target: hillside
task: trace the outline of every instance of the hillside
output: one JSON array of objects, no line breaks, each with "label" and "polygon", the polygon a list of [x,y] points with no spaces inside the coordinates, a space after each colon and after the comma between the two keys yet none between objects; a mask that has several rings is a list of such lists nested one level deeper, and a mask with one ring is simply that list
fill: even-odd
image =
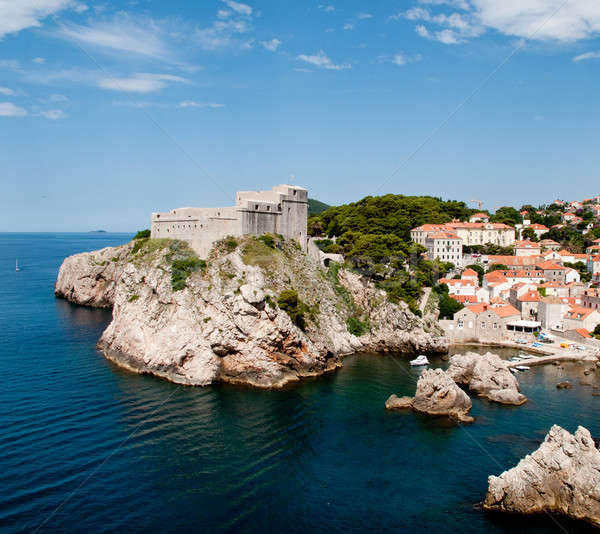
[{"label": "hillside", "polygon": [[309,198],[308,201],[308,216],[310,217],[321,213],[329,209],[331,206],[322,202],[318,200]]}]

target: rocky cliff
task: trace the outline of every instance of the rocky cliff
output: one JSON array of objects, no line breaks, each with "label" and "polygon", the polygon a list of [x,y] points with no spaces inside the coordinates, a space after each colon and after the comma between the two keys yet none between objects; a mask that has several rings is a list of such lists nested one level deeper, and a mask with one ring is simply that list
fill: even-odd
[{"label": "rocky cliff", "polygon": [[214,248],[207,262],[198,260],[184,242],[169,240],[141,240],[132,244],[67,258],[61,267],[55,287],[55,294],[78,304],[113,308],[113,319],[99,341],[99,346],[107,357],[122,366],[137,372],[147,372],[182,384],[205,385],[219,380],[263,387],[277,387],[305,376],[317,375],[340,366],[340,356],[356,351],[441,352],[447,350],[446,342],[436,324],[427,324],[412,314],[404,304],[396,305],[389,302],[385,294],[357,275],[336,267],[325,270],[292,242],[276,239],[245,238],[225,240]]},{"label": "rocky cliff", "polygon": [[498,477],[490,475],[488,492],[484,504],[484,509],[527,514],[545,512],[560,513],[575,519],[584,519],[600,528],[600,453],[587,429],[579,427],[573,435],[557,425],[553,426],[538,450],[522,459],[517,466],[503,473]]}]

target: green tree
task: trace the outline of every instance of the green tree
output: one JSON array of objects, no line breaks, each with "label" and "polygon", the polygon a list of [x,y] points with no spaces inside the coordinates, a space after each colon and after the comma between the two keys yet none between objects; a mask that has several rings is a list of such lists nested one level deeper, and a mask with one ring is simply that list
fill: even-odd
[{"label": "green tree", "polygon": [[138,239],[145,239],[150,238],[151,234],[151,233],[150,229],[143,229],[145,230],[138,231],[134,237],[133,239],[135,240]]},{"label": "green tree", "polygon": [[500,207],[491,218],[491,222],[502,223],[513,226],[517,224],[522,224],[523,218],[518,210],[512,207]]},{"label": "green tree", "polygon": [[532,227],[526,227],[522,232],[522,238],[525,239],[535,242],[538,242],[539,240],[536,233],[535,232]]}]

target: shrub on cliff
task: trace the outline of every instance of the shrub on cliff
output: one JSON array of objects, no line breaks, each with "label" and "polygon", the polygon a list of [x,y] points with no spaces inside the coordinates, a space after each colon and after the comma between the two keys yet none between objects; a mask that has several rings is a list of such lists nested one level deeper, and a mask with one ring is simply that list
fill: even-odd
[{"label": "shrub on cliff", "polygon": [[206,262],[196,257],[188,257],[190,258],[174,260],[171,265],[171,283],[173,291],[178,291],[185,288],[187,278],[194,272],[206,268]]},{"label": "shrub on cliff", "polygon": [[148,229],[143,229],[145,230],[138,231],[134,237],[133,240],[142,239],[150,238],[151,234],[151,231]]},{"label": "shrub on cliff", "polygon": [[360,318],[352,316],[347,319],[346,323],[348,331],[355,336],[359,337],[369,332],[370,328],[369,322],[366,318],[363,322]]},{"label": "shrub on cliff", "polygon": [[277,302],[279,308],[287,313],[294,324],[304,331],[306,325],[304,313],[308,311],[308,307],[302,302],[298,295],[298,292],[294,290],[285,290],[280,295]]}]

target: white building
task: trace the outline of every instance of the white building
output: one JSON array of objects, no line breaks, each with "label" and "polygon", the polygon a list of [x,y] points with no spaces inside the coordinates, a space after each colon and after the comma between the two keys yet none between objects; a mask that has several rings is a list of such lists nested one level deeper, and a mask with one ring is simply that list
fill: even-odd
[{"label": "white building", "polygon": [[456,267],[462,265],[462,240],[456,234],[446,231],[440,231],[429,234],[425,239],[424,245],[427,249],[427,254],[430,259],[438,259],[441,261],[453,263]]}]

